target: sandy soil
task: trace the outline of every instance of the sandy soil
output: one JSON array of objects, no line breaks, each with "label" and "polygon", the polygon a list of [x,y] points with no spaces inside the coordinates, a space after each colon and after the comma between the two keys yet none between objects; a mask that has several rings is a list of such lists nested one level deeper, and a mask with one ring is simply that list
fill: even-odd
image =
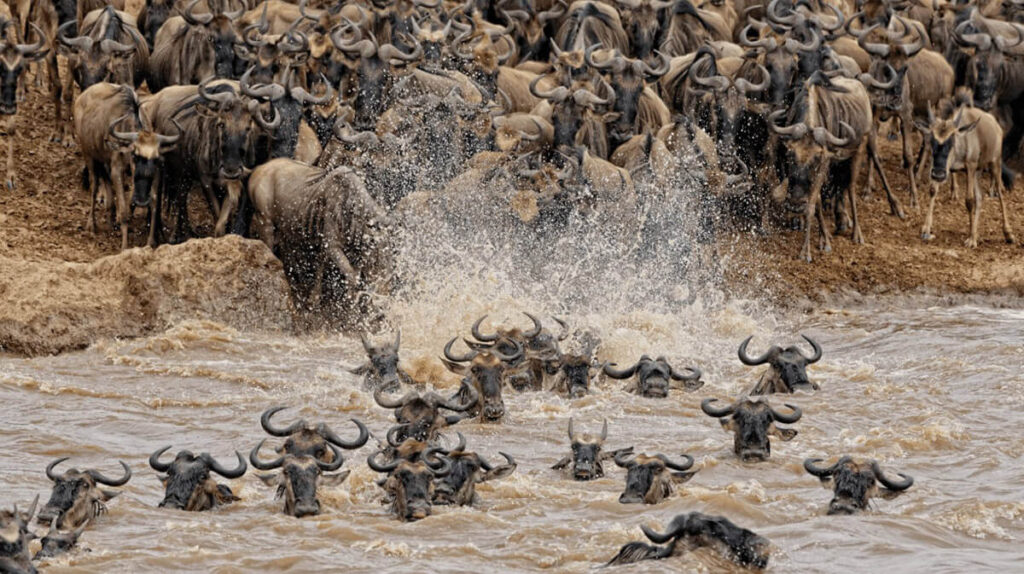
[{"label": "sandy soil", "polygon": [[[796,260],[803,232],[782,231],[763,236],[737,232],[722,238],[721,250],[727,282],[740,292],[751,291],[783,302],[794,297],[820,299],[831,293],[853,292],[866,294],[918,290],[965,292],[1024,292],[1024,249],[1003,243],[997,201],[988,197],[983,207],[981,245],[974,251],[962,246],[967,230],[967,216],[962,200],[956,202],[942,192],[936,211],[933,242],[925,243],[919,239],[923,210],[910,210],[906,178],[899,167],[895,142],[882,141],[888,173],[908,212],[906,221],[891,217],[881,192],[859,203],[867,245],[853,245],[848,237],[835,237],[832,254],[815,253],[815,263],[807,264]],[[19,106],[19,128],[16,145],[17,189],[0,189],[0,256],[31,261],[89,262],[119,252],[119,236],[102,223],[95,237],[85,231],[90,196],[81,188],[82,159],[75,148],[48,141],[52,131],[52,106],[40,88],[33,88],[27,101]],[[1010,199],[1011,218],[1018,238],[1024,239],[1024,187],[1019,182]],[[195,201],[193,222],[200,232],[208,231],[208,215],[201,201]],[[143,245],[144,213],[140,209],[133,222],[132,245]],[[12,271],[0,268],[0,274]]]}]

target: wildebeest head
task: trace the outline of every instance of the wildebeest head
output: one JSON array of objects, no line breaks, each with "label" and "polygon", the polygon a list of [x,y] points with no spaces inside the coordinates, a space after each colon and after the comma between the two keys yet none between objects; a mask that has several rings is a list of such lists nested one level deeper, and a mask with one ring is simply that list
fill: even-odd
[{"label": "wildebeest head", "polygon": [[[598,80],[605,85],[605,90],[608,96],[603,98],[591,91],[588,82],[573,82],[572,87],[558,86],[550,90],[544,90],[539,87],[539,83],[545,76],[539,76],[530,83],[531,94],[538,98],[547,100],[552,105],[551,120],[554,131],[553,148],[575,147],[577,135],[586,121],[591,121],[603,128],[604,123],[613,121],[618,117],[617,113],[607,111],[614,103],[616,96],[614,90],[602,77]],[[600,157],[607,156],[607,141],[601,143],[606,149],[591,152]]]},{"label": "wildebeest head", "polygon": [[769,85],[762,100],[776,106],[784,105],[797,71],[797,54],[818,50],[821,44],[821,38],[815,32],[811,42],[801,43],[797,38],[778,33],[768,24],[750,17],[748,26],[741,32],[739,40],[742,45],[762,53],[761,61],[769,75]]},{"label": "wildebeest head", "polygon": [[673,6],[675,2],[656,0],[617,0],[623,27],[630,39],[630,43],[633,52],[632,57],[643,60],[653,53],[658,43],[662,30],[663,10]]},{"label": "wildebeest head", "polygon": [[181,130],[178,125],[178,133],[174,135],[164,135],[146,129],[124,132],[118,131],[117,126],[130,116],[125,115],[112,122],[109,128],[110,134],[119,145],[124,152],[130,155],[132,163],[133,179],[133,191],[132,204],[141,207],[148,207],[151,201],[154,183],[163,164],[163,156],[172,149],[180,138]]},{"label": "wildebeest head", "polygon": [[969,56],[966,62],[966,74],[965,83],[974,90],[974,105],[984,110],[991,110],[996,104],[1000,76],[1007,62],[1003,51],[1024,41],[1024,34],[1019,28],[1015,28],[1018,34],[1017,42],[1012,42],[1000,36],[993,36],[980,30],[970,19],[957,25],[953,32],[953,39]]},{"label": "wildebeest head", "polygon": [[[523,312],[533,323],[533,327],[528,330],[523,330],[517,327],[509,328],[497,328],[494,334],[486,334],[481,331],[481,325],[488,315],[483,315],[475,321],[471,328],[471,332],[475,340],[483,344],[475,344],[471,347],[480,350],[484,349],[495,350],[505,355],[514,356],[523,350],[529,349],[529,344],[543,333],[543,328],[540,320],[532,314]],[[521,354],[516,359],[521,360],[526,356]]]},{"label": "wildebeest head", "polygon": [[130,83],[132,78],[123,76],[130,67],[126,65],[136,54],[135,45],[122,43],[112,39],[95,39],[89,36],[81,36],[70,38],[67,35],[76,22],[70,21],[60,26],[57,32],[57,38],[63,52],[67,54],[76,83],[83,90],[100,82],[109,81],[113,83]]},{"label": "wildebeest head", "polygon": [[370,360],[361,366],[350,371],[354,374],[364,375],[364,388],[375,391],[381,389],[386,392],[392,392],[398,389],[404,373],[400,373],[398,355],[401,338],[401,333],[399,330],[393,343],[375,346],[365,335],[361,335],[361,343]]},{"label": "wildebeest head", "polygon": [[555,391],[565,391],[571,398],[579,398],[585,396],[589,391],[591,381],[596,372],[600,372],[600,365],[595,364],[590,352],[578,355],[568,354],[562,356],[559,366],[560,371],[555,384]]},{"label": "wildebeest head", "polygon": [[706,67],[695,65],[691,75],[696,93],[713,95],[712,117],[717,118],[717,124],[712,126],[720,144],[727,152],[737,148],[736,138],[741,136],[742,121],[751,113],[760,114],[751,100],[770,87],[771,76],[767,69],[757,61],[731,57],[727,57],[715,59],[709,54],[703,57]]},{"label": "wildebeest head", "polygon": [[84,531],[90,521],[88,519],[77,528],[65,531],[61,531],[54,526],[54,522],[51,523],[48,531],[41,540],[41,549],[34,555],[33,560],[38,560],[42,558],[51,558],[60,555],[69,551],[76,545],[79,538]]},{"label": "wildebeest head", "polygon": [[682,483],[690,480],[697,471],[687,472],[694,464],[693,456],[683,455],[687,461],[680,463],[673,462],[663,454],[648,456],[644,454],[633,456],[627,453],[620,453],[614,457],[615,465],[627,469],[625,488],[618,501],[623,504],[634,503],[656,504],[673,493],[673,483]]},{"label": "wildebeest head", "polygon": [[[20,76],[25,70],[28,63],[41,59],[47,55],[48,50],[44,49],[46,37],[40,28],[33,23],[28,24],[36,35],[37,41],[33,44],[16,44],[0,41],[0,115],[14,115],[17,111],[17,88]],[[14,23],[0,19],[0,26],[4,27],[16,25]]]},{"label": "wildebeest head", "polygon": [[60,474],[54,472],[55,467],[70,457],[62,457],[50,463],[46,469],[46,475],[54,484],[50,499],[39,512],[39,520],[43,523],[50,523],[54,521],[57,528],[75,529],[88,520],[106,512],[104,502],[118,495],[119,492],[100,489],[97,485],[122,486],[128,482],[133,474],[126,463],[119,461],[124,471],[124,475],[118,479],[109,478],[97,471],[91,469],[82,471],[72,468]]},{"label": "wildebeest head", "polygon": [[165,487],[165,497],[158,506],[188,511],[202,511],[211,509],[217,506],[238,500],[227,486],[218,484],[210,475],[211,470],[227,479],[239,478],[247,471],[247,464],[242,454],[236,451],[238,466],[234,469],[226,469],[207,453],[202,453],[198,456],[187,450],[179,451],[171,463],[163,463],[158,458],[172,447],[169,445],[153,453],[149,460],[150,466],[156,471],[166,473],[161,479]]},{"label": "wildebeest head", "polygon": [[614,90],[615,99],[612,109],[617,115],[608,130],[609,148],[613,150],[639,132],[638,114],[641,96],[648,82],[654,82],[669,71],[670,59],[661,52],[655,52],[656,62],[653,67],[642,59],[628,59],[615,49],[603,62],[594,61],[594,51],[588,51],[586,56],[588,65],[611,75],[610,84]]},{"label": "wildebeest head", "polygon": [[484,351],[473,350],[466,355],[458,356],[452,353],[454,338],[445,345],[443,364],[452,372],[464,377],[464,388],[472,388],[479,398],[480,406],[479,412],[482,421],[492,422],[499,421],[504,417],[505,408],[502,396],[502,388],[507,365],[516,363],[523,355],[523,346],[516,341],[516,353],[507,355],[495,349]]},{"label": "wildebeest head", "polygon": [[389,431],[389,441],[399,443],[408,438],[420,441],[427,442],[435,440],[440,430],[461,420],[463,415],[444,415],[439,412],[441,408],[462,414],[477,405],[479,394],[473,385],[464,384],[459,393],[450,399],[445,399],[436,393],[430,392],[422,395],[412,392],[397,399],[384,396],[384,388],[378,388],[374,393],[374,399],[381,407],[394,409],[395,419],[401,426],[394,431],[393,441]]},{"label": "wildebeest head", "polygon": [[[235,20],[245,12],[245,6],[241,1],[237,2],[242,6],[237,10],[229,12],[221,10],[208,13],[196,14],[194,11],[200,0],[193,0],[180,15],[189,26],[192,39],[187,45],[193,50],[212,49],[214,62],[203,62],[203,64],[213,66],[214,78],[227,78],[238,77],[243,60],[237,57],[236,46],[240,41],[235,26]],[[227,8],[231,4],[230,0],[221,8]]]},{"label": "wildebeest head", "polygon": [[918,127],[925,133],[930,142],[932,157],[931,179],[937,182],[945,182],[949,177],[951,166],[950,156],[955,146],[957,138],[970,132],[976,128],[980,118],[968,123],[964,120],[962,107],[954,112],[950,101],[944,100],[940,107],[940,117],[936,118],[929,102],[928,109],[928,116],[927,123],[919,123]]},{"label": "wildebeest head", "polygon": [[571,468],[571,473],[574,479],[580,481],[588,481],[603,477],[604,473],[603,461],[612,458],[621,453],[632,453],[632,447],[610,452],[602,452],[603,446],[608,434],[607,419],[603,424],[601,434],[597,437],[587,434],[577,436],[574,432],[573,420],[571,416],[568,427],[568,435],[570,440],[572,453],[570,457],[565,457],[552,467],[556,469]]},{"label": "wildebeest head", "polygon": [[277,497],[285,500],[284,513],[299,518],[320,513],[321,504],[317,497],[317,487],[322,486],[339,486],[349,474],[348,470],[335,474],[326,474],[338,470],[345,461],[339,448],[333,444],[328,445],[333,454],[331,462],[324,462],[321,458],[302,454],[285,454],[270,462],[264,462],[259,459],[259,451],[267,439],[263,439],[250,453],[250,462],[254,468],[265,471],[281,469],[280,473],[258,476],[268,486],[277,486]]},{"label": "wildebeest head", "polygon": [[517,464],[511,456],[503,452],[498,452],[507,460],[506,464],[494,467],[477,453],[465,450],[466,445],[464,436],[458,432],[459,442],[456,448],[445,454],[451,459],[451,470],[447,475],[436,480],[433,497],[433,504],[462,506],[474,504],[475,495],[475,484],[506,477],[515,471]]},{"label": "wildebeest head", "polygon": [[37,507],[39,495],[37,495],[30,506],[28,512],[20,513],[16,504],[12,510],[0,510],[0,569],[6,572],[36,572],[30,560],[29,543],[37,537],[28,529]]},{"label": "wildebeest head", "polygon": [[604,372],[607,376],[617,379],[626,379],[636,376],[637,380],[633,389],[636,393],[649,398],[664,398],[668,396],[672,381],[678,381],[683,382],[685,390],[692,392],[702,387],[704,383],[700,379],[702,372],[694,367],[686,367],[691,372],[687,374],[680,373],[671,366],[663,356],[653,360],[647,355],[643,355],[638,362],[631,367],[623,370],[614,369],[610,364],[604,366]]},{"label": "wildebeest head", "polygon": [[784,441],[792,440],[797,434],[797,430],[786,428],[777,428],[776,422],[791,424],[801,419],[802,411],[797,407],[785,404],[793,412],[787,415],[776,411],[765,401],[756,401],[746,398],[740,400],[731,405],[721,409],[711,406],[717,399],[710,398],[702,401],[701,408],[707,415],[718,418],[725,431],[734,433],[734,452],[744,461],[764,461],[770,457],[770,445],[769,436],[773,435]]},{"label": "wildebeest head", "polygon": [[[867,508],[870,498],[879,496],[889,499],[900,494],[915,483],[912,477],[899,473],[901,480],[894,481],[886,477],[876,460],[856,461],[851,456],[843,456],[834,464],[825,468],[815,465],[823,459],[809,458],[804,461],[804,468],[811,474],[818,477],[826,488],[833,490],[834,495],[829,505],[828,514],[854,514]],[[879,483],[884,487],[884,491],[879,489]]]},{"label": "wildebeest head", "polygon": [[369,467],[376,472],[389,473],[383,487],[392,499],[392,511],[403,521],[413,521],[422,519],[430,515],[435,485],[433,479],[447,476],[451,470],[451,461],[444,456],[434,457],[440,449],[430,448],[424,451],[417,462],[412,462],[402,459],[396,459],[388,463],[377,462],[378,452],[370,455],[367,460]]},{"label": "wildebeest head", "polygon": [[271,422],[271,417],[278,412],[288,407],[282,406],[277,406],[267,409],[261,416],[261,426],[268,434],[278,437],[287,437],[285,442],[278,452],[298,456],[309,456],[327,463],[333,462],[336,450],[329,447],[333,445],[350,450],[359,448],[368,442],[369,432],[365,425],[357,419],[351,419],[358,429],[359,433],[357,437],[351,441],[344,440],[337,436],[326,423],[310,424],[305,419],[301,419],[284,428],[277,428]]},{"label": "wildebeest head", "polygon": [[522,0],[518,2],[501,3],[504,8],[501,12],[510,27],[514,28],[514,35],[518,49],[519,61],[533,60],[538,61],[544,61],[549,57],[551,44],[548,40],[548,33],[553,26],[552,22],[556,22],[567,12],[568,4],[565,0],[557,0],[548,11],[537,11],[532,0]]},{"label": "wildebeest head", "polygon": [[[874,99],[885,112],[898,112],[905,102],[905,77],[909,60],[924,48],[924,40],[920,35],[918,28],[909,24],[901,16],[896,16],[893,20],[896,29],[885,30],[885,42],[876,42],[869,39],[871,32],[877,28],[877,24],[861,32],[857,32],[859,46],[871,55],[872,61],[865,84],[879,92]],[[911,35],[915,38],[910,41],[904,39]],[[877,81],[878,77],[886,77],[882,82]]]},{"label": "wildebeest head", "polygon": [[740,565],[758,568],[765,568],[769,559],[770,542],[763,537],[749,530],[740,527],[723,517],[707,515],[697,512],[675,516],[664,533],[659,533],[642,524],[641,528],[648,539],[657,544],[670,543],[664,548],[636,542],[625,545],[616,557],[611,560],[608,565],[628,564],[648,559],[660,559],[672,555],[676,545],[681,542],[688,548],[705,547],[712,547]]},{"label": "wildebeest head", "polygon": [[810,357],[804,355],[798,347],[790,346],[784,349],[778,346],[772,346],[762,355],[758,357],[750,357],[747,353],[747,347],[753,336],[751,335],[740,344],[738,351],[738,357],[743,364],[750,366],[756,366],[769,363],[770,369],[755,389],[754,394],[791,393],[801,389],[806,390],[818,390],[820,386],[809,380],[806,370],[807,365],[815,363],[822,358],[822,349],[815,341],[806,335],[801,335],[811,345],[814,352]]}]

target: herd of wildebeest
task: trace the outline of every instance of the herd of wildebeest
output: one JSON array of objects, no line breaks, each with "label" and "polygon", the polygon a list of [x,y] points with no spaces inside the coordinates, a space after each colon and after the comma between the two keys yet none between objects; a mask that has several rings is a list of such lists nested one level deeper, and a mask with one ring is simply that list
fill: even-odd
[{"label": "herd of wildebeest", "polygon": [[[958,197],[955,173],[966,173],[967,246],[978,245],[982,175],[1001,204],[1005,240],[1014,241],[1003,196],[1015,177],[1004,161],[1020,152],[1024,123],[1024,3],[1019,0],[469,0],[302,0],[147,0],[137,18],[123,11],[125,0],[7,0],[0,42],[1,113],[8,115],[7,187],[15,186],[16,104],[31,89],[47,87],[56,112],[53,139],[77,145],[85,162],[83,185],[93,194],[88,229],[106,217],[128,248],[130,225],[149,225],[147,245],[184,241],[195,233],[189,221],[189,197],[198,189],[210,210],[213,234],[251,234],[264,240],[284,263],[300,305],[329,277],[328,300],[389,281],[391,247],[403,214],[432,203],[443,210],[470,185],[482,187],[488,211],[515,210],[529,227],[557,226],[571,213],[627,237],[642,237],[652,218],[641,215],[658,194],[687,185],[705,239],[723,224],[758,230],[802,226],[806,235],[799,256],[810,262],[813,223],[818,223],[818,249],[830,251],[833,232],[864,243],[857,204],[880,181],[893,215],[904,218],[906,199],[916,208],[923,185],[930,193],[921,236],[929,241],[938,185],[949,180],[952,196]],[[889,122],[889,137],[900,140],[909,198],[893,188],[879,157],[880,123]],[[517,189],[514,208],[500,190]],[[138,207],[149,209],[142,223],[132,219]]]},{"label": "herd of wildebeest", "polygon": [[[376,447],[366,460],[369,468],[383,476],[377,483],[392,514],[404,522],[428,518],[434,505],[472,506],[479,501],[475,484],[506,477],[516,471],[518,462],[502,451],[503,464],[493,464],[469,448],[461,431],[456,444],[441,432],[465,419],[498,425],[506,416],[503,389],[518,392],[552,392],[576,399],[591,393],[591,383],[602,374],[611,379],[631,381],[624,389],[650,400],[667,400],[672,389],[693,392],[703,387],[700,370],[693,367],[678,370],[663,357],[643,356],[627,368],[562,352],[560,343],[570,335],[564,322],[559,321],[560,334],[547,330],[536,317],[526,314],[533,322],[531,329],[499,328],[493,333],[482,332],[483,316],[471,327],[472,339],[464,339],[469,352],[457,354],[453,337],[443,349],[443,365],[462,377],[458,392],[445,397],[399,367],[400,332],[392,343],[376,344],[362,337],[368,361],[352,371],[363,379],[363,387],[381,408],[392,410],[396,424],[376,439]],[[237,465],[223,466],[209,454],[180,450],[170,460],[164,457],[171,445],[156,450],[148,460],[166,489],[160,507],[203,512],[238,500],[229,486],[217,482],[211,472],[231,480],[245,475],[249,464],[261,471],[279,471],[257,476],[275,490],[286,514],[297,518],[321,513],[317,490],[339,485],[349,474],[342,451],[366,446],[372,434],[363,423],[353,417],[358,433],[352,440],[340,437],[325,422],[309,423],[304,418],[283,426],[273,418],[287,407],[274,405],[263,412],[259,422],[268,436],[283,439],[272,458],[264,458],[265,437],[251,450],[248,460],[236,450]],[[715,398],[704,399],[699,407],[733,435],[733,453],[744,462],[766,462],[771,454],[770,436],[790,442],[798,431],[776,425],[798,423],[802,409],[785,403],[787,412],[774,409],[765,396],[820,389],[808,376],[806,366],[822,359],[821,345],[804,335],[814,352],[808,356],[797,347],[772,346],[759,356],[749,355],[750,336],[739,345],[738,358],[747,366],[768,365],[756,385],[730,405],[720,405]],[[634,452],[634,448],[605,449],[609,431],[606,419],[599,434],[580,433],[571,416],[568,422],[569,454],[552,466],[578,482],[604,477],[604,463],[609,460],[627,472],[619,503],[656,504],[673,495],[674,485],[690,480],[696,473],[693,456]],[[677,516],[662,534],[642,527],[651,544],[637,541],[626,545],[608,564],[622,564],[671,556],[676,551],[708,545],[741,565],[765,568],[771,551],[768,540],[723,518],[695,512]],[[54,483],[51,497],[38,513],[38,522],[50,525],[37,558],[68,551],[88,524],[106,511],[105,502],[118,494],[100,487],[125,485],[133,475],[129,465],[121,461],[124,475],[113,479],[93,469],[55,471],[68,457],[50,462],[44,473]],[[913,485],[912,476],[888,477],[874,460],[843,456],[831,465],[820,465],[822,458],[806,458],[804,468],[834,492],[827,514],[854,514],[867,508],[871,497],[893,497]],[[39,497],[26,513],[0,512],[0,572],[34,572],[29,556],[30,525]]]}]

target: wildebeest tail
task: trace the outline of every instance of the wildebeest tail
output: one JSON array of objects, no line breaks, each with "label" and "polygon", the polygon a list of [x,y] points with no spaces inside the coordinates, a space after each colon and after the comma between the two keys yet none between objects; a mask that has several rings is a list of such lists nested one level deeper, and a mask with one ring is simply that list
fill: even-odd
[{"label": "wildebeest tail", "polygon": [[1004,163],[1002,166],[1001,174],[1002,182],[1006,191],[1011,192],[1015,182],[1016,173]]},{"label": "wildebeest tail", "polygon": [[671,554],[674,546],[674,541],[667,546],[662,547],[641,542],[632,542],[623,546],[615,557],[603,566],[621,565],[630,564],[645,560],[655,560],[665,558]]},{"label": "wildebeest tail", "polygon": [[90,188],[90,179],[88,167],[83,167],[81,174],[81,185],[83,190],[88,191]]}]

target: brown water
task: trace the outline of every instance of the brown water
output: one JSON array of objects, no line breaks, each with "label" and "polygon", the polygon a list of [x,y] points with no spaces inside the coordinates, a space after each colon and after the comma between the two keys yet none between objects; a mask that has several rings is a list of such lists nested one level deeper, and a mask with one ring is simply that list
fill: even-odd
[{"label": "brown water", "polygon": [[[281,419],[299,415],[328,422],[344,437],[354,433],[348,417],[359,417],[381,438],[391,415],[375,405],[348,369],[363,361],[359,341],[342,336],[292,337],[242,333],[212,323],[190,322],[148,339],[102,343],[82,352],[37,359],[0,358],[0,400],[5,407],[0,439],[0,463],[5,505],[49,494],[43,467],[56,456],[73,456],[73,464],[117,473],[116,459],[128,461],[136,475],[82,539],[82,550],[40,565],[49,572],[245,571],[534,571],[585,572],[611,558],[622,544],[643,538],[638,525],[660,526],[676,514],[693,510],[722,515],[769,538],[775,546],[769,569],[794,572],[882,571],[909,572],[1021,571],[1024,560],[1024,439],[1020,431],[1024,422],[1024,311],[994,307],[993,301],[936,305],[920,299],[884,299],[845,308],[781,316],[760,306],[737,302],[685,308],[673,313],[635,311],[572,313],[566,317],[574,327],[588,327],[602,339],[601,357],[624,363],[646,352],[703,368],[707,385],[693,395],[675,391],[668,400],[650,400],[623,393],[620,381],[606,381],[590,396],[573,402],[545,392],[505,396],[509,416],[503,425],[458,424],[472,448],[497,461],[499,448],[518,458],[519,470],[507,479],[480,486],[478,508],[439,508],[426,520],[405,525],[389,516],[366,460],[373,441],[344,463],[353,473],[341,487],[321,491],[323,515],[299,520],[281,515],[282,503],[251,473],[231,483],[243,500],[213,513],[187,513],[156,508],[163,489],[145,459],[163,445],[209,452],[229,464],[235,448],[246,453],[264,436],[257,418],[270,405],[291,405]],[[754,383],[761,370],[743,367],[735,358],[736,343],[754,333],[752,352],[761,352],[769,340],[789,344],[802,332],[815,336],[825,348],[824,360],[809,369],[822,391],[785,398],[805,410],[794,441],[774,444],[771,461],[745,465],[732,456],[730,436],[698,408],[702,397],[732,398]],[[625,472],[609,464],[604,480],[576,483],[549,467],[568,452],[566,424],[570,414],[584,430],[597,431],[603,418],[610,420],[609,448],[634,445],[639,452],[692,453],[701,471],[665,502],[652,506],[618,504]],[[499,289],[484,298],[439,292],[435,301],[394,310],[403,331],[402,359],[420,372],[441,371],[437,357],[444,342],[484,311],[513,322],[526,302],[501,296]],[[846,454],[878,458],[885,468],[913,475],[918,482],[898,499],[874,502],[872,511],[853,517],[824,516],[830,494],[800,467],[804,457]],[[628,571],[718,571],[732,567],[707,550],[631,567]]]}]

